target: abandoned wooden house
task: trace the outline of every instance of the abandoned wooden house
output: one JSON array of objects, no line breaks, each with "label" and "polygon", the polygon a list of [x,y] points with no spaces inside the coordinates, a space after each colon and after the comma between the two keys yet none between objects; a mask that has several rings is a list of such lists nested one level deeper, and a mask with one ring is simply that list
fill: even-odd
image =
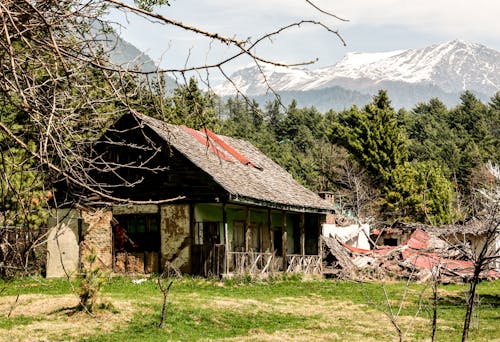
[{"label": "abandoned wooden house", "polygon": [[[316,273],[321,272],[320,242],[321,226],[327,215],[333,211],[332,205],[298,183],[288,173],[248,142],[230,137],[217,135],[206,129],[198,131],[182,126],[173,125],[133,112],[124,115],[107,130],[96,146],[103,160],[114,165],[132,165],[100,174],[102,182],[110,186],[113,196],[151,203],[127,205],[110,203],[88,209],[59,209],[48,240],[47,276],[62,276],[66,273],[77,271],[90,251],[96,255],[99,265],[115,272],[136,273],[160,272],[167,262],[185,273],[207,276],[240,273],[258,274],[277,271]],[[159,202],[166,198],[174,199],[169,202]]]}]

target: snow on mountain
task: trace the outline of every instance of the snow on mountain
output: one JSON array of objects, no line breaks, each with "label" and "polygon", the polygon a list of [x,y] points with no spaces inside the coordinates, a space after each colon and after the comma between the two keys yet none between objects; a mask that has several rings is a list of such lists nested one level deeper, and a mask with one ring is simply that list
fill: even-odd
[{"label": "snow on mountain", "polygon": [[[231,79],[240,91],[248,95],[258,95],[265,94],[268,89],[267,84],[271,85],[273,89],[277,89],[281,91],[301,89],[304,85],[314,81],[317,73],[303,68],[291,68],[267,65],[262,65],[260,69],[256,66],[248,66],[232,74]],[[236,92],[234,86],[229,82],[219,86],[215,87],[214,91],[221,96],[233,95]]]},{"label": "snow on mountain", "polygon": [[[267,65],[261,67],[262,72],[255,66],[242,69],[232,75],[232,79],[241,92],[251,96],[265,94],[270,85],[275,91],[309,91],[339,86],[356,91],[371,90],[378,85],[394,82],[404,84],[437,86],[444,92],[451,93],[460,92],[467,89],[485,94],[492,94],[500,89],[500,52],[478,44],[470,43],[459,40],[455,40],[446,43],[433,45],[422,49],[414,49],[375,53],[349,53],[343,59],[333,66],[312,70],[297,68],[276,67]],[[235,93],[233,85],[227,83],[213,89],[220,95],[231,95]]]}]

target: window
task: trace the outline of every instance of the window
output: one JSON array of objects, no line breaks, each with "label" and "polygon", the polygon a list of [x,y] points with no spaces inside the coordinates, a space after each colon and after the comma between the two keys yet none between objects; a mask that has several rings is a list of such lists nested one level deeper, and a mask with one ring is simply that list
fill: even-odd
[{"label": "window", "polygon": [[131,214],[129,215],[119,215],[115,217],[117,223],[113,226],[115,246],[116,251],[138,252],[145,251],[158,251],[160,248],[159,216],[159,214]]},{"label": "window", "polygon": [[194,232],[194,245],[209,245],[220,244],[219,222],[196,222]]}]

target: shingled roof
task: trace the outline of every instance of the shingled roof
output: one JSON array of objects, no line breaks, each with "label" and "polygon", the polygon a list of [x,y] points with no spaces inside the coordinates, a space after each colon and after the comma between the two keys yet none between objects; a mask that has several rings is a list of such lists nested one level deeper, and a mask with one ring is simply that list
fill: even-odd
[{"label": "shingled roof", "polygon": [[132,113],[143,125],[147,125],[152,130],[171,147],[177,150],[198,167],[213,178],[213,180],[228,192],[230,201],[304,212],[330,212],[334,210],[333,206],[315,193],[301,185],[287,172],[250,143],[243,140],[215,134],[208,130],[197,131],[183,126],[172,125],[136,112]]}]

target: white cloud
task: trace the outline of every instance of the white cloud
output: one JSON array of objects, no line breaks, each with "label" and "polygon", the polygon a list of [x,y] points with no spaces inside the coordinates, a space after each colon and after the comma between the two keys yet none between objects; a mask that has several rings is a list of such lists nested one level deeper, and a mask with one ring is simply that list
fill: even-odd
[{"label": "white cloud", "polygon": [[[302,61],[320,57],[320,66],[333,64],[349,51],[387,51],[405,48],[415,48],[458,38],[484,44],[500,50],[500,21],[497,17],[500,12],[500,0],[311,0],[320,7],[350,21],[345,23],[339,21],[319,12],[303,0],[173,0],[171,6],[158,9],[163,15],[206,30],[228,36],[243,39],[250,37],[256,38],[265,33],[301,19],[311,19],[321,21],[333,28],[339,28],[349,46],[345,49],[334,36],[325,33],[323,29],[306,26],[277,38],[273,44],[267,42],[259,48],[259,52],[275,60]],[[154,25],[143,20],[131,20],[124,32],[124,38],[142,50],[147,52],[156,60],[162,59],[168,65],[183,66],[188,55],[193,63],[203,63],[209,50],[209,56],[216,57],[228,52],[227,48],[217,50],[216,44],[210,47],[206,41],[200,43],[199,38],[182,30],[173,30],[163,26]]]},{"label": "white cloud", "polygon": [[356,25],[370,24],[375,25],[404,25],[414,30],[439,34],[454,34],[458,36],[497,35],[500,31],[500,21],[497,17],[500,13],[500,2],[489,0],[422,0],[418,1],[412,0],[379,0],[375,1],[363,0],[352,1],[346,0],[335,1],[336,10],[351,19],[352,23]]}]

